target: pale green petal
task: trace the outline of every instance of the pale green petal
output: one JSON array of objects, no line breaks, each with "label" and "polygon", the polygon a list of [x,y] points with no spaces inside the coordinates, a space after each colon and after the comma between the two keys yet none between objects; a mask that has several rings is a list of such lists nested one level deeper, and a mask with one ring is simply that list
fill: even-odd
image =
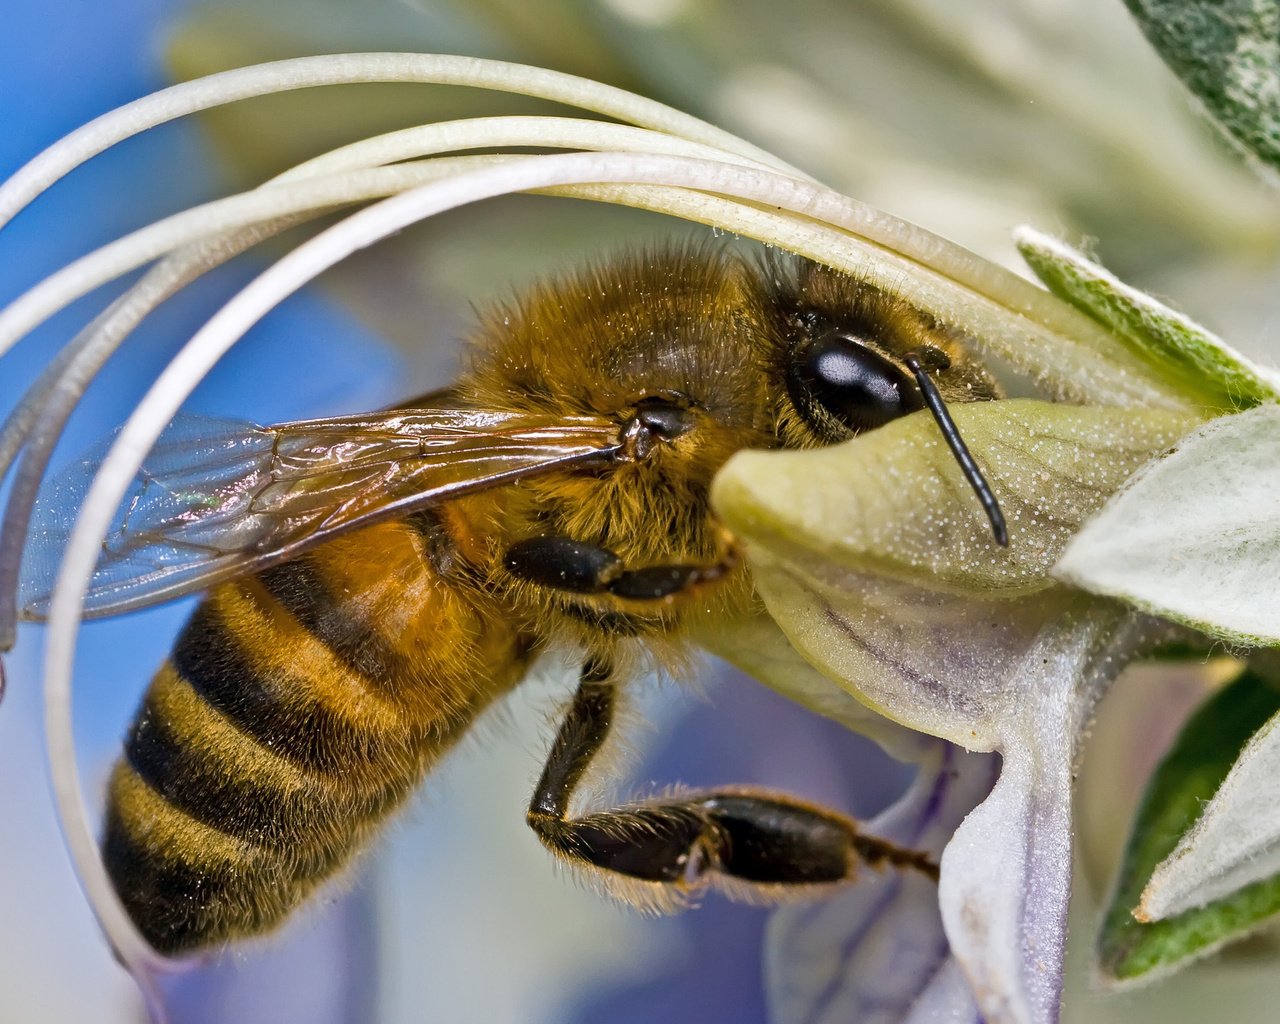
[{"label": "pale green petal", "polygon": [[1141,471],[1069,544],[1054,572],[1058,578],[1096,593],[1110,595],[1233,643],[1280,645],[1280,405],[1264,405],[1243,413],[1214,420],[1183,440],[1174,453]]},{"label": "pale green petal", "polygon": [[823,577],[844,570],[880,573],[895,579],[927,580],[930,588],[969,591],[967,598],[1006,598],[1042,590],[1050,584],[1049,571],[1079,525],[1154,454],[1172,445],[1198,421],[1186,413],[1067,406],[1024,400],[954,406],[952,413],[1004,510],[1011,540],[1007,550],[994,545],[989,523],[932,420],[923,413],[901,419],[842,445],[802,452],[745,452],[735,455],[716,478],[712,500],[731,529],[746,540],[754,555],[759,548]]}]

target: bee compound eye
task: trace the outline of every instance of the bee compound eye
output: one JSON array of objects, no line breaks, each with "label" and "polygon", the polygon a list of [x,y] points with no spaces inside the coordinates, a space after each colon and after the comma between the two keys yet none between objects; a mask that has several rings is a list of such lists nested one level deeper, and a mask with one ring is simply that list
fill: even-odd
[{"label": "bee compound eye", "polygon": [[858,340],[838,331],[828,331],[799,353],[794,373],[811,399],[855,432],[871,429],[923,407],[913,380],[891,361]]}]

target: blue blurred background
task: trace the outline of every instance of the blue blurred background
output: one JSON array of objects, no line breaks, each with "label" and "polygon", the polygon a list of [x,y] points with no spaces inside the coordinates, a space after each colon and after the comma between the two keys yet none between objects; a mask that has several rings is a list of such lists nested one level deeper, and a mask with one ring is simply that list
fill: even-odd
[{"label": "blue blurred background", "polygon": [[[11,686],[0,716],[0,821],[0,1021],[136,1020],[141,1016],[131,983],[112,961],[81,898],[54,824],[43,764],[39,694],[40,630],[26,626],[7,665]],[[161,57],[165,27],[185,9],[178,3],[140,0],[103,5],[70,0],[39,8],[23,4],[7,13],[0,54],[0,172],[3,178],[57,137],[107,109],[166,84]],[[0,234],[0,292],[7,301],[61,263],[133,227],[204,198],[218,185],[217,162],[192,125],[175,125],[123,146],[58,186]],[[278,314],[249,344],[233,353],[192,400],[203,411],[271,420],[382,404],[397,377],[400,359],[338,308],[315,295],[303,295]],[[79,657],[77,704],[81,762],[96,815],[103,781],[138,694],[189,608],[174,606],[85,629]],[[157,314],[93,390],[60,452],[65,457],[96,443],[127,411],[162,360],[250,273],[246,266],[215,275],[215,280]],[[92,296],[39,331],[5,359],[0,404],[6,411],[49,353],[72,334],[102,299]],[[345,960],[335,949],[308,952],[313,968],[328,954],[332,969],[316,972],[307,994],[342,1014]],[[368,932],[367,912],[358,903],[338,909],[342,942]],[[298,373],[298,357],[304,346],[318,372]],[[362,1019],[355,1011],[328,1019]]]}]

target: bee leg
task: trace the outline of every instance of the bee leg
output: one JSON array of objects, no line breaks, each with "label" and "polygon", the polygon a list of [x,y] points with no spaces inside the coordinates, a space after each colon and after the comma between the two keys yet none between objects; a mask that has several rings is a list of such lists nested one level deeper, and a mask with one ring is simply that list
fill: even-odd
[{"label": "bee leg", "polygon": [[660,600],[724,577],[737,562],[730,550],[721,561],[710,564],[675,564],[650,566],[635,570],[626,570],[621,559],[609,549],[560,536],[530,538],[515,544],[505,553],[504,566],[515,576],[540,585],[579,594],[609,594],[633,600]]},{"label": "bee leg", "polygon": [[606,665],[587,662],[571,708],[560,729],[526,816],[529,824],[548,848],[574,863],[614,873],[668,890],[672,899],[648,896],[650,903],[677,902],[719,876],[730,892],[747,890],[753,897],[779,897],[813,886],[852,880],[862,864],[914,869],[936,880],[939,866],[926,854],[862,834],[854,821],[832,811],[780,794],[744,787],[688,793],[570,818],[568,808],[573,793],[608,734],[616,705],[616,686]]}]

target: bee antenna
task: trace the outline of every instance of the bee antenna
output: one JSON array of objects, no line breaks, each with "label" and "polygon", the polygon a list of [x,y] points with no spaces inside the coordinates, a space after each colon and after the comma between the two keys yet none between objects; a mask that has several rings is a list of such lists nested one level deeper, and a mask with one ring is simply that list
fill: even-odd
[{"label": "bee antenna", "polygon": [[935,420],[947,444],[971,487],[981,503],[990,522],[995,540],[1002,547],[1008,547],[1008,535],[1006,523],[998,502],[982,472],[974,460],[933,381],[922,364],[920,355],[912,351],[903,357],[903,362],[914,376],[924,401]]}]

